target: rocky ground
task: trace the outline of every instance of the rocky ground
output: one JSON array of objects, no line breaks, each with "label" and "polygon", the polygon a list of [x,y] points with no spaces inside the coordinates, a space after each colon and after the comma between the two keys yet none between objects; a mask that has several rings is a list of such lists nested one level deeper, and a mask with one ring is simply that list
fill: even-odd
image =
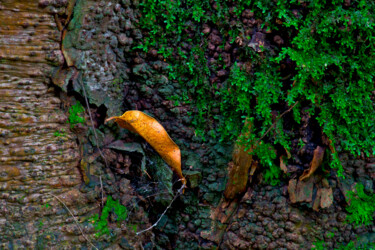
[{"label": "rocky ground", "polygon": [[[0,246],[5,249],[22,248],[77,248],[91,247],[117,249],[215,249],[306,249],[324,243],[327,249],[337,248],[352,242],[375,242],[375,224],[356,227],[345,222],[348,190],[353,190],[355,183],[363,183],[367,192],[374,192],[375,157],[353,158],[344,152],[340,155],[347,178],[340,182],[332,169],[327,172],[319,170],[304,182],[298,179],[314,158],[314,150],[319,146],[327,146],[315,121],[308,113],[303,113],[303,121],[292,142],[293,162],[287,165],[280,184],[271,187],[263,182],[261,167],[256,170],[245,193],[229,200],[223,196],[228,177],[228,164],[231,160],[233,144],[219,144],[218,139],[203,140],[195,134],[190,115],[191,107],[184,104],[177,105],[168,97],[181,91],[181,86],[167,77],[168,63],[155,51],[144,53],[131,48],[141,42],[145,34],[138,26],[140,15],[138,1],[99,1],[79,0],[75,1],[42,0],[37,1],[9,1],[0,4],[0,64],[2,75],[0,85],[0,132],[2,149],[0,153]],[[182,151],[183,172],[188,180],[188,187],[183,195],[176,200],[155,228],[140,235],[135,233],[152,225],[164,211],[180,186],[178,179],[150,146],[141,138],[112,123],[104,124],[106,118],[123,113],[128,110],[140,110],[157,118]],[[216,64],[219,56],[223,59],[222,67],[212,67],[211,84],[220,84],[228,78],[228,70],[239,56],[243,41],[239,40],[232,44],[227,42],[223,50],[219,45],[223,43],[223,37],[215,25],[206,25],[204,31],[208,38],[207,56],[209,64]],[[127,221],[116,223],[114,216],[109,218],[111,234],[98,237],[90,216],[100,213],[108,195],[128,208]],[[254,19],[249,9],[240,19],[251,38],[250,44],[256,50],[262,46],[277,46],[288,41],[279,34],[271,34],[260,28],[260,21]],[[67,125],[69,107],[78,101],[85,107],[85,124]]]}]

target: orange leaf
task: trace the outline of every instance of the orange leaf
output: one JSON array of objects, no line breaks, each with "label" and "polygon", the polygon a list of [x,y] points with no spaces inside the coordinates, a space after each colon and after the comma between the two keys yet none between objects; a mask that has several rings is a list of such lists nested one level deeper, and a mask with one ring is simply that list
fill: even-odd
[{"label": "orange leaf", "polygon": [[155,119],[144,113],[140,111],[132,110],[134,111],[127,111],[121,116],[112,117],[106,120],[106,122],[113,119],[117,122],[120,127],[125,128],[143,137],[159,154],[162,158],[172,169],[180,178],[184,186],[186,184],[186,180],[182,174],[181,165],[181,153],[179,148],[170,137],[162,125]]}]

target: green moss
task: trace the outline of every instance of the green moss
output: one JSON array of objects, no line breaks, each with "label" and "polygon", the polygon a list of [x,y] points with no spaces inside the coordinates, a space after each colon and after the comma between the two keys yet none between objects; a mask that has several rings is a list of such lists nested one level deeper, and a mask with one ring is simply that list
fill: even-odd
[{"label": "green moss", "polygon": [[[277,31],[285,35],[288,40],[282,48],[263,46],[261,54],[248,47],[238,47],[241,60],[251,63],[251,72],[247,71],[236,62],[225,70],[230,70],[229,78],[220,87],[209,82],[212,71],[217,71],[222,59],[210,69],[206,60],[207,37],[202,33],[202,23],[216,24],[224,43],[229,40],[232,44],[237,35],[245,39],[243,24],[230,22],[229,9],[233,1],[215,0],[216,7],[212,8],[208,0],[167,1],[163,0],[144,0],[141,4],[142,17],[141,26],[150,33],[144,41],[134,48],[146,51],[154,47],[170,64],[169,81],[181,83],[182,93],[169,98],[179,104],[183,103],[191,105],[192,124],[196,129],[196,134],[205,138],[219,134],[222,141],[233,141],[241,134],[245,119],[253,119],[255,126],[250,137],[242,141],[249,147],[261,138],[265,143],[279,144],[286,149],[290,150],[289,137],[283,132],[283,119],[279,120],[266,137],[262,138],[273,122],[271,111],[284,112],[286,105],[290,106],[298,102],[310,107],[309,113],[318,120],[323,132],[327,135],[336,149],[331,156],[331,167],[337,169],[339,177],[343,177],[344,170],[338,157],[338,151],[344,150],[358,156],[362,151],[367,155],[375,152],[375,112],[371,95],[374,90],[375,46],[375,22],[374,17],[375,3],[369,0],[352,1],[350,6],[345,6],[343,1],[309,1],[263,0],[251,1],[239,0],[232,6],[234,15],[239,16],[245,8],[250,9],[254,12],[254,18],[263,20],[261,27]],[[291,62],[296,65],[289,80],[282,80],[280,66]],[[300,123],[301,105],[296,105],[292,110],[296,123]],[[278,176],[271,163],[267,176],[270,181]],[[183,41],[193,46],[190,50],[183,50],[178,46]],[[194,36],[189,36],[187,29],[193,30]],[[275,159],[268,155],[267,163]]]},{"label": "green moss", "polygon": [[324,250],[328,248],[325,246],[325,242],[322,240],[318,240],[313,243],[314,247],[310,248],[312,249],[317,250]]},{"label": "green moss", "polygon": [[375,243],[373,242],[364,242],[364,243],[359,241],[359,239],[358,237],[356,241],[351,241],[345,245],[343,244],[337,248],[334,249],[341,250],[374,250],[375,248]]},{"label": "green moss", "polygon": [[350,198],[350,205],[345,209],[350,213],[347,218],[347,222],[354,223],[357,225],[370,225],[373,220],[375,209],[375,194],[369,195],[364,192],[364,186],[361,184],[356,184],[356,192],[349,191],[348,193]]},{"label": "green moss", "polygon": [[91,221],[94,225],[96,232],[97,230],[96,236],[99,237],[102,235],[110,235],[110,230],[108,226],[108,219],[109,215],[113,212],[116,217],[116,221],[119,222],[126,220],[127,216],[127,209],[125,206],[121,205],[119,201],[114,201],[111,196],[108,196],[107,199],[105,206],[103,208],[101,215],[97,214],[91,217]]},{"label": "green moss", "polygon": [[66,135],[66,133],[64,129],[60,129],[62,130],[58,130],[54,132],[54,136],[57,137],[62,138],[60,137],[65,137]]},{"label": "green moss", "polygon": [[80,103],[81,102],[77,102],[74,106],[73,104],[69,109],[69,112],[68,121],[72,128],[75,125],[81,123],[83,124],[85,121],[84,117],[83,116],[84,112],[84,108],[83,107]]},{"label": "green moss", "polygon": [[124,80],[121,78],[116,78],[112,80],[112,84],[114,85],[118,85],[122,84]]}]

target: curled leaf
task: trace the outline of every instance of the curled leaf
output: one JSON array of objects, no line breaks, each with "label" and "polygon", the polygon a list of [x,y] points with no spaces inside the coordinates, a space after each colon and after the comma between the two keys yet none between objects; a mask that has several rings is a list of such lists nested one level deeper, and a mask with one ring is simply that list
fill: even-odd
[{"label": "curled leaf", "polygon": [[146,114],[140,111],[133,110],[125,112],[122,116],[118,116],[112,117],[107,119],[106,122],[110,120],[114,119],[119,126],[127,129],[134,133],[138,134],[144,138],[158,153],[162,158],[172,169],[180,178],[184,186],[186,184],[186,180],[182,174],[181,165],[181,153],[179,148],[169,136],[164,128],[157,120]]},{"label": "curled leaf", "polygon": [[[232,161],[228,165],[228,172],[229,178],[224,192],[224,196],[228,199],[234,199],[237,195],[246,191],[247,182],[248,182],[249,169],[252,165],[253,161],[252,155],[250,153],[253,151],[254,147],[249,148],[251,149],[246,150],[245,146],[237,142],[234,147],[232,155]],[[247,132],[244,135],[249,137],[252,130],[252,123],[250,120],[246,120],[244,126]],[[256,165],[254,165],[254,170],[255,172]]]},{"label": "curled leaf", "polygon": [[280,169],[286,174],[288,171],[286,164],[286,161],[284,160],[284,156],[280,156]]},{"label": "curled leaf", "polygon": [[326,148],[318,146],[314,151],[313,158],[310,164],[309,169],[306,169],[300,177],[299,180],[302,181],[310,177],[322,163],[323,161],[325,149]]}]

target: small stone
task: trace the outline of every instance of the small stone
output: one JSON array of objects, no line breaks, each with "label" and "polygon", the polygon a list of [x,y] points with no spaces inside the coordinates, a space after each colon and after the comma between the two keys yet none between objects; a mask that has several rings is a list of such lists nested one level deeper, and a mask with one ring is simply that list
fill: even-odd
[{"label": "small stone", "polygon": [[218,77],[223,77],[227,75],[228,73],[226,70],[222,69],[218,71],[217,74]]},{"label": "small stone", "polygon": [[194,225],[199,227],[201,224],[201,220],[200,219],[196,219],[194,222]]},{"label": "small stone", "polygon": [[283,237],[285,233],[284,229],[280,228],[278,228],[272,232],[272,236],[277,239],[278,238],[279,238]]},{"label": "small stone", "polygon": [[285,247],[286,246],[286,242],[285,238],[281,238],[276,241],[277,245],[277,246],[281,247]]},{"label": "small stone", "polygon": [[205,34],[207,34],[211,32],[211,28],[206,24],[204,24],[203,27],[202,33]]},{"label": "small stone", "polygon": [[276,221],[280,221],[284,218],[278,213],[274,213],[272,216],[272,218]]},{"label": "small stone", "polygon": [[249,19],[254,16],[254,12],[253,12],[249,9],[245,9],[242,13],[242,17],[244,17],[248,19]]},{"label": "small stone", "polygon": [[289,250],[299,250],[300,248],[298,244],[292,242],[288,242],[287,244],[286,242],[286,248]]},{"label": "small stone", "polygon": [[298,234],[294,232],[292,233],[286,233],[286,238],[289,242],[290,241],[297,243],[303,243],[305,241],[303,236]]},{"label": "small stone", "polygon": [[275,43],[279,45],[279,46],[283,44],[284,44],[284,40],[278,35],[274,36],[274,39],[273,39]]},{"label": "small stone", "polygon": [[294,232],[296,228],[294,224],[292,222],[288,221],[287,221],[285,225],[285,230],[289,231],[290,232]]},{"label": "small stone", "polygon": [[216,50],[216,48],[214,44],[210,42],[208,44],[208,49],[214,51]]},{"label": "small stone", "polygon": [[256,240],[257,248],[262,249],[266,249],[268,247],[268,243],[271,241],[268,237],[261,235],[260,236],[256,236]]},{"label": "small stone", "polygon": [[124,34],[122,33],[118,35],[118,40],[121,45],[126,45],[128,42],[128,37]]},{"label": "small stone", "polygon": [[320,207],[323,208],[327,208],[331,206],[333,202],[333,196],[332,189],[330,188],[322,188],[321,191],[321,196]]},{"label": "small stone", "polygon": [[269,47],[266,44],[266,39],[265,41],[266,35],[260,32],[256,32],[253,36],[251,41],[248,45],[248,47],[250,47],[256,52],[263,52],[262,46],[263,47]]},{"label": "small stone", "polygon": [[185,171],[185,176],[188,181],[189,181],[190,185],[191,188],[195,188],[198,187],[199,183],[202,178],[201,172],[197,171]]},{"label": "small stone", "polygon": [[231,49],[232,45],[228,42],[227,41],[224,47],[224,50],[227,52]]},{"label": "small stone", "polygon": [[289,196],[291,203],[295,203],[297,202],[296,193],[297,180],[296,179],[293,179],[289,180],[288,190]]},{"label": "small stone", "polygon": [[222,43],[222,39],[221,37],[217,35],[212,32],[209,36],[209,40],[215,45],[221,45]]},{"label": "small stone", "polygon": [[44,8],[51,4],[51,1],[49,0],[40,0],[38,4],[40,6],[38,7]]},{"label": "small stone", "polygon": [[300,215],[298,211],[295,210],[293,211],[289,214],[289,220],[296,223],[299,223],[303,221],[303,217]]}]

